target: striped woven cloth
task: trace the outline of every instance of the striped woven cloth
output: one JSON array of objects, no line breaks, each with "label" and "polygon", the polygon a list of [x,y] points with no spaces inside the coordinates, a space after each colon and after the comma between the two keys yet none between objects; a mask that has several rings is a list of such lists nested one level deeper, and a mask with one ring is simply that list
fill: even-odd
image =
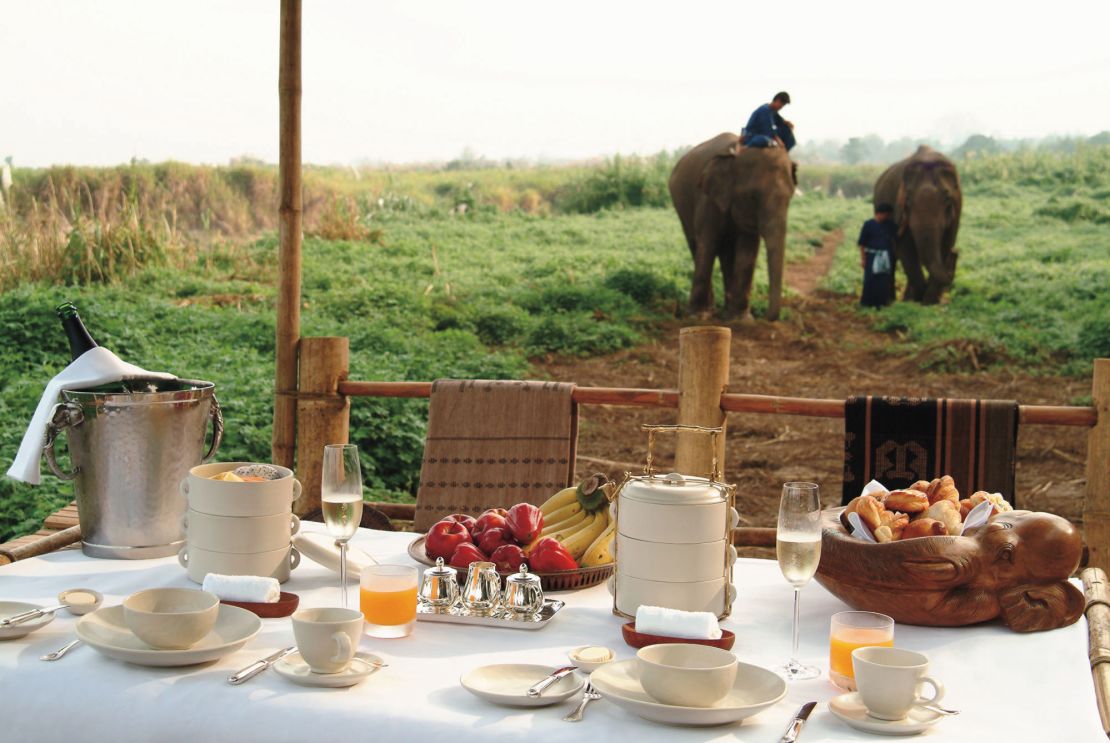
[{"label": "striped woven cloth", "polygon": [[433,385],[430,401],[428,429],[418,489],[414,529],[424,531],[444,516],[457,512],[475,515],[488,508],[507,507],[519,502],[538,504],[573,481],[578,429],[577,407],[572,398],[574,384],[497,380],[437,380]]},{"label": "striped woven cloth", "polygon": [[918,480],[931,480],[946,474],[952,476],[963,499],[978,490],[1002,493],[1011,503],[1015,503],[1015,478],[1018,405],[1016,401],[878,397],[849,397],[845,411],[845,464],[842,495],[843,505],[858,496],[866,483],[873,479],[892,489],[906,487]]}]

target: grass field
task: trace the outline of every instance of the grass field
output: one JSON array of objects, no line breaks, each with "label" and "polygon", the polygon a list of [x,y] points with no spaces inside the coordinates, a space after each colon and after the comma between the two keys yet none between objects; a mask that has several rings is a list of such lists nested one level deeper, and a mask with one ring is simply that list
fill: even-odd
[{"label": "grass field", "polygon": [[[304,251],[303,334],[350,336],[352,378],[401,380],[446,377],[509,377],[529,374],[529,360],[550,355],[596,356],[638,343],[680,308],[689,286],[690,258],[662,186],[671,161],[664,157],[610,162],[593,168],[363,174],[359,181],[341,172],[313,171],[309,179],[310,217]],[[273,174],[264,169],[195,169],[174,165],[68,173],[62,189],[50,173],[31,174],[35,186],[0,223],[0,264],[8,271],[0,309],[0,466],[9,464],[44,382],[67,363],[68,347],[51,309],[64,298],[76,301],[97,341],[137,364],[216,382],[229,424],[221,459],[269,458],[272,377],[275,239],[268,204]],[[942,307],[895,306],[873,317],[877,327],[891,331],[891,353],[920,355],[922,365],[962,368],[1014,363],[1048,372],[1088,373],[1091,356],[1110,354],[1106,291],[1110,281],[1110,246],[1105,236],[1110,190],[1110,150],[1094,150],[1063,158],[1007,156],[967,164],[960,270],[950,304]],[[791,210],[788,261],[805,261],[827,233],[841,228],[846,236],[825,288],[854,294],[859,281],[853,237],[870,210],[866,200],[828,197],[830,183],[847,193],[874,176],[875,168],[813,168]],[[352,437],[362,448],[367,483],[375,498],[409,498],[419,470],[426,402],[366,399],[352,406]],[[43,517],[70,498],[70,488],[48,476],[38,489],[0,479],[0,540],[36,528]],[[756,272],[755,315],[765,308],[765,269]],[[96,272],[106,259],[116,261],[113,272]]]}]

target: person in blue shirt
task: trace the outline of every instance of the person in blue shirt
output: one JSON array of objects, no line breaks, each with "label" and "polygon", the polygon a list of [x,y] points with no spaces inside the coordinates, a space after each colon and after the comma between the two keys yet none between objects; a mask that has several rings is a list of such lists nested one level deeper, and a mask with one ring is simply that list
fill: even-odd
[{"label": "person in blue shirt", "polygon": [[741,131],[741,142],[744,146],[759,148],[781,146],[788,151],[793,148],[796,142],[793,132],[793,123],[786,120],[779,113],[784,106],[790,103],[790,95],[782,90],[776,94],[770,103],[759,106],[751,115],[746,126]]},{"label": "person in blue shirt", "polygon": [[883,203],[875,206],[874,218],[866,221],[862,227],[858,242],[864,274],[863,288],[860,302],[862,306],[880,308],[892,303],[894,295],[894,249],[897,232],[897,226],[893,219],[893,209],[891,205]]}]

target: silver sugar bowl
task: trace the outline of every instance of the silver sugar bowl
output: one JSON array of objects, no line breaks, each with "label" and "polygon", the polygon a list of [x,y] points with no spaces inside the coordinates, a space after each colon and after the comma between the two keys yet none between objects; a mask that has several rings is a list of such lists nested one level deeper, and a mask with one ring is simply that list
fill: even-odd
[{"label": "silver sugar bowl", "polygon": [[453,568],[445,565],[441,557],[436,559],[435,567],[427,569],[423,574],[419,597],[420,602],[437,610],[447,610],[455,603],[459,595],[459,588],[457,580],[457,571]]},{"label": "silver sugar bowl", "polygon": [[540,576],[528,573],[526,564],[521,564],[520,572],[506,577],[504,594],[502,600],[502,607],[516,616],[525,616],[537,614],[543,607],[544,599]]},{"label": "silver sugar bowl", "polygon": [[466,583],[462,593],[462,603],[464,608],[471,613],[479,615],[489,614],[498,607],[501,586],[500,577],[493,562],[477,561],[469,565]]}]

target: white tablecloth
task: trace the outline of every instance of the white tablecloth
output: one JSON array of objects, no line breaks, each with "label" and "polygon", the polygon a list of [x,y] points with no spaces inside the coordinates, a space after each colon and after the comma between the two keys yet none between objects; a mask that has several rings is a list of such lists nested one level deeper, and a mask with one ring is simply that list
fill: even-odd
[{"label": "white tablecloth", "polygon": [[[737,726],[695,729],[652,725],[603,700],[590,705],[582,724],[561,722],[571,703],[531,711],[500,707],[479,700],[459,686],[458,677],[469,668],[492,663],[520,662],[562,666],[568,649],[588,643],[612,647],[622,659],[635,653],[621,641],[620,619],[611,613],[611,600],[604,586],[559,595],[568,605],[541,631],[524,631],[419,623],[410,638],[393,640],[363,639],[362,649],[379,653],[391,666],[347,690],[303,689],[268,671],[236,688],[224,682],[228,673],[293,642],[289,619],[264,620],[263,631],[240,651],[208,665],[175,669],[145,668],[107,659],[87,646],[54,663],[39,662],[39,656],[71,640],[76,619],[62,613],[47,627],[22,639],[0,643],[0,741],[189,741],[448,741],[544,741],[621,736],[620,740],[713,740],[776,741],[798,705],[811,699],[820,702],[801,736],[803,743],[873,739],[837,721],[823,704],[838,693],[826,679],[793,683],[784,701]],[[963,715],[942,721],[925,735],[952,741],[1104,741],[1087,660],[1086,623],[1082,620],[1069,628],[1024,636],[996,626],[941,630],[898,625],[895,644],[929,654],[933,671],[947,686],[946,704],[963,710]],[[57,592],[77,585],[101,590],[110,606],[138,589],[159,586],[192,586],[174,558],[139,561],[90,559],[74,549],[0,567],[0,598],[52,605]],[[789,655],[792,592],[773,561],[740,560],[735,574],[740,597],[726,626],[737,634],[735,652],[743,661],[771,667]],[[802,659],[827,668],[829,616],[847,607],[813,582],[802,593]],[[336,575],[306,559],[283,588],[301,595],[301,606],[337,605]],[[361,530],[352,542],[384,562],[408,563],[405,547],[414,536]]]}]

